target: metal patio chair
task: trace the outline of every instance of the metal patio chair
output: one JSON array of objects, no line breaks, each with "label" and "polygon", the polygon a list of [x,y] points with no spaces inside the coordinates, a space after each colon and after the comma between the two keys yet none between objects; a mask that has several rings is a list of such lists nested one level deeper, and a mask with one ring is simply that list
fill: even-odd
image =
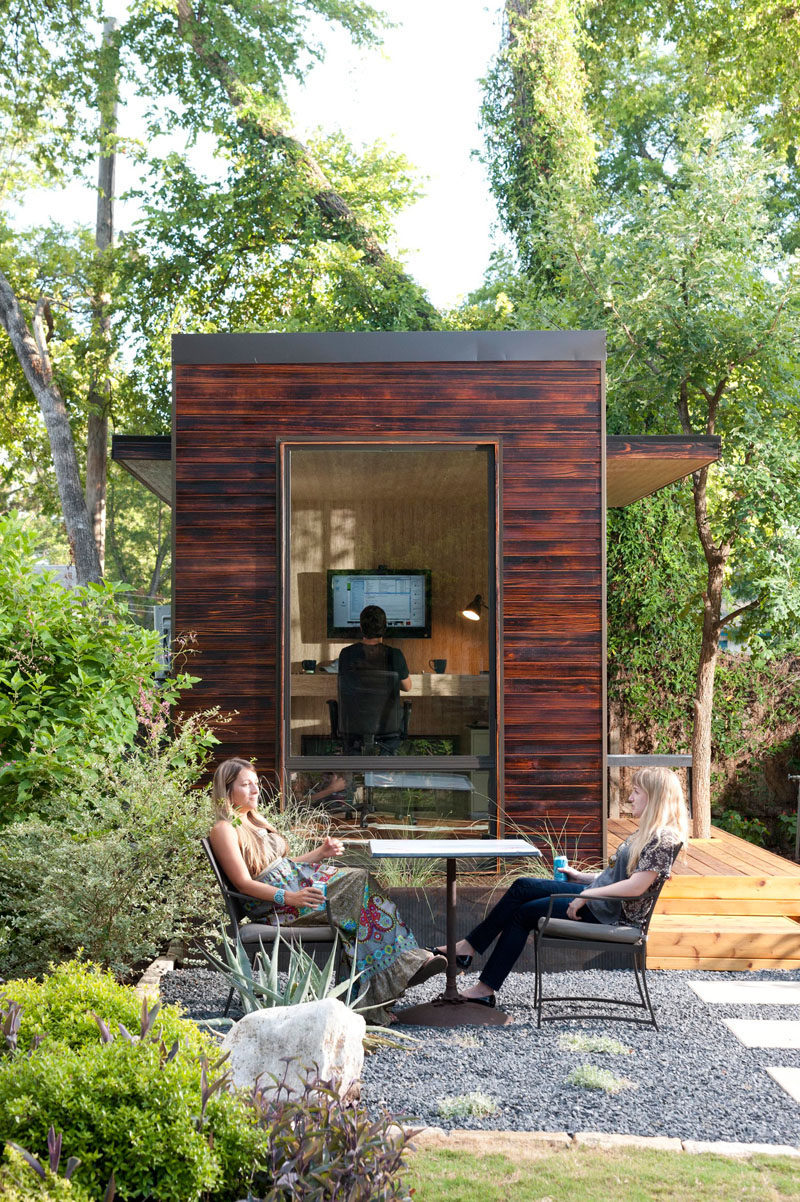
[{"label": "metal patio chair", "polygon": [[[225,874],[217,862],[208,839],[203,837],[201,843],[223,898],[228,916],[228,931],[230,939],[241,944],[250,962],[253,963],[261,945],[266,949],[272,947],[278,934],[286,945],[300,944],[305,952],[314,958],[325,948],[328,956],[335,943],[337,947],[336,977],[340,974],[342,945],[331,922],[329,903],[326,898],[327,923],[300,927],[255,921],[247,921],[243,907],[245,902],[253,899],[233,889]],[[224,1011],[226,1016],[236,989],[231,987]]]},{"label": "metal patio chair", "polygon": [[[586,1018],[633,1022],[658,1028],[646,981],[646,958],[648,931],[655,907],[667,877],[663,875],[650,897],[649,908],[640,926],[586,923],[552,917],[553,896],[546,914],[539,922],[535,937],[535,987],[534,1002],[537,1012],[537,1027],[544,1021],[570,1020]],[[592,995],[544,995],[542,986],[543,964],[550,957],[558,960],[558,971],[594,969],[632,969],[640,1000]],[[641,1018],[634,1014],[584,1009],[599,1003],[605,1006],[616,1006],[645,1011],[649,1017]],[[556,1013],[543,1014],[544,1002],[578,1004]],[[554,895],[560,900],[569,897],[579,897],[581,893],[569,894]],[[681,850],[680,844],[673,855],[673,864]]]}]

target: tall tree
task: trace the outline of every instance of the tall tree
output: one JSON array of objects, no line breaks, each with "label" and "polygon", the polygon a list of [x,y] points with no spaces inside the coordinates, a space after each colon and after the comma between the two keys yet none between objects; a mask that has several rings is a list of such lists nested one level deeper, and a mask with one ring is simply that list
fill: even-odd
[{"label": "tall tree", "polygon": [[[99,155],[98,221],[94,247],[81,270],[89,285],[72,322],[68,359],[82,369],[70,407],[63,406],[61,442],[88,425],[87,494],[98,544],[102,550],[107,419],[124,406],[158,422],[168,335],[175,328],[209,328],[214,321],[233,328],[225,305],[243,296],[283,297],[283,304],[262,303],[243,323],[284,329],[297,319],[285,309],[286,291],[298,294],[300,278],[327,257],[327,270],[313,279],[318,309],[321,291],[331,297],[343,283],[363,298],[361,321],[382,328],[438,325],[439,317],[418,286],[386,250],[378,231],[388,233],[386,218],[410,193],[401,164],[367,152],[363,160],[333,139],[314,148],[293,138],[284,98],[284,83],[322,52],[307,33],[311,16],[341,25],[357,43],[375,42],[378,15],[360,0],[290,0],[278,8],[249,0],[233,5],[211,0],[196,10],[183,0],[174,7],[134,0],[120,29],[102,40],[88,0],[53,0],[33,38],[17,37],[14,56],[0,55],[0,84],[20,95],[30,74],[40,67],[42,80],[33,99],[0,105],[0,135],[15,152],[15,195],[18,200],[35,172],[37,185],[60,181],[67,161],[80,176]],[[122,238],[119,252],[112,251],[113,162],[122,142],[115,117],[117,62],[124,95],[137,95],[148,105],[141,150],[143,230]],[[205,135],[230,167],[227,190],[199,176],[181,150],[157,160],[151,148],[163,133],[188,145]],[[18,314],[36,305],[19,268],[42,238],[17,233],[0,242],[0,262]],[[216,268],[216,294],[190,313],[180,287],[189,277],[198,281],[209,264],[208,246],[218,246],[231,271],[227,281]],[[233,263],[223,237],[236,221],[233,193],[249,196],[247,236],[238,241],[239,262]],[[115,337],[125,334],[131,372],[111,371]],[[19,373],[31,378],[35,367],[23,338],[12,342]],[[190,180],[198,184],[198,194],[185,193],[183,213],[162,211]],[[50,356],[65,344],[57,324],[66,316],[51,303],[54,325]],[[163,315],[158,346],[147,345],[152,312]],[[54,152],[52,127],[65,111],[69,116]],[[164,267],[153,295],[150,266]],[[40,279],[57,271],[52,262],[38,265]],[[135,295],[137,312],[120,310]],[[64,365],[56,358],[52,374],[57,381]],[[159,224],[164,237],[157,243],[150,235]],[[100,112],[99,127],[92,128],[91,111]],[[80,578],[97,568],[81,563]],[[148,388],[160,373],[154,396]]]}]

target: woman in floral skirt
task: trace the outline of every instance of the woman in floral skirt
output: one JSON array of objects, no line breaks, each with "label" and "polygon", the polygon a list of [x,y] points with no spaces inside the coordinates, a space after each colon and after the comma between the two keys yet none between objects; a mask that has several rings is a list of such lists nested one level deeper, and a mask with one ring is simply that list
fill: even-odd
[{"label": "woman in floral skirt", "polygon": [[234,889],[254,899],[243,906],[251,919],[273,921],[282,925],[318,925],[327,898],[332,919],[351,963],[355,954],[360,989],[367,991],[361,1003],[368,1022],[386,1025],[392,1021],[391,1008],[408,986],[417,984],[446,969],[446,958],[419,947],[411,931],[402,921],[393,902],[374,891],[368,874],[364,869],[339,867],[329,861],[343,855],[344,843],[328,835],[316,849],[291,859],[286,839],[258,812],[260,786],[252,763],[239,757],[225,760],[215,772],[213,787],[216,820],[209,835],[215,857]]}]

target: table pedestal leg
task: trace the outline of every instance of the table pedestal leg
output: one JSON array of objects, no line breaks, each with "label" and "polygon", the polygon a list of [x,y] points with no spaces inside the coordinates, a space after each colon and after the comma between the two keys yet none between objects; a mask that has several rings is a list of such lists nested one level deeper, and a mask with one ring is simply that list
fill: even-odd
[{"label": "table pedestal leg", "polygon": [[457,990],[456,939],[456,859],[449,856],[446,861],[446,948],[448,964],[444,992],[433,1001],[405,1008],[397,1012],[397,1022],[404,1025],[419,1025],[437,1027],[448,1027],[464,1025],[505,1025],[513,1021],[509,1015],[497,1008],[493,1009],[462,997]]}]

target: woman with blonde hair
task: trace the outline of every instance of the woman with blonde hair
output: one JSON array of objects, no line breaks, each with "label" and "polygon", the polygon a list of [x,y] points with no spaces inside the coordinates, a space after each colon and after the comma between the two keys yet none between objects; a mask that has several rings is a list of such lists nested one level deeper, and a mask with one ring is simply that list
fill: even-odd
[{"label": "woman with blonde hair", "polygon": [[[669,876],[677,852],[688,839],[688,818],[680,781],[673,771],[658,766],[636,770],[629,800],[637,829],[617,850],[608,867],[596,875],[565,867],[565,881],[527,877],[518,879],[479,925],[456,945],[458,967],[468,969],[475,954],[484,954],[494,942],[494,947],[475,985],[463,991],[462,996],[492,1007],[496,1004],[495,991],[499,989],[521,954],[528,938],[546,912],[553,896],[552,916],[593,923],[623,923],[638,925],[649,910],[649,895]],[[557,898],[559,893],[581,894],[570,900]]]},{"label": "woman with blonde hair", "polygon": [[344,844],[329,835],[316,849],[290,859],[288,841],[258,811],[260,784],[252,763],[236,756],[221,763],[214,774],[213,795],[216,819],[209,836],[216,859],[234,889],[252,899],[243,906],[249,917],[289,925],[318,925],[327,900],[333,922],[351,961],[355,956],[359,988],[367,991],[361,1003],[368,1023],[391,1023],[390,1007],[408,987],[446,969],[445,957],[420,948],[410,930],[401,920],[393,903],[372,890],[367,871],[325,862],[343,855]]}]

